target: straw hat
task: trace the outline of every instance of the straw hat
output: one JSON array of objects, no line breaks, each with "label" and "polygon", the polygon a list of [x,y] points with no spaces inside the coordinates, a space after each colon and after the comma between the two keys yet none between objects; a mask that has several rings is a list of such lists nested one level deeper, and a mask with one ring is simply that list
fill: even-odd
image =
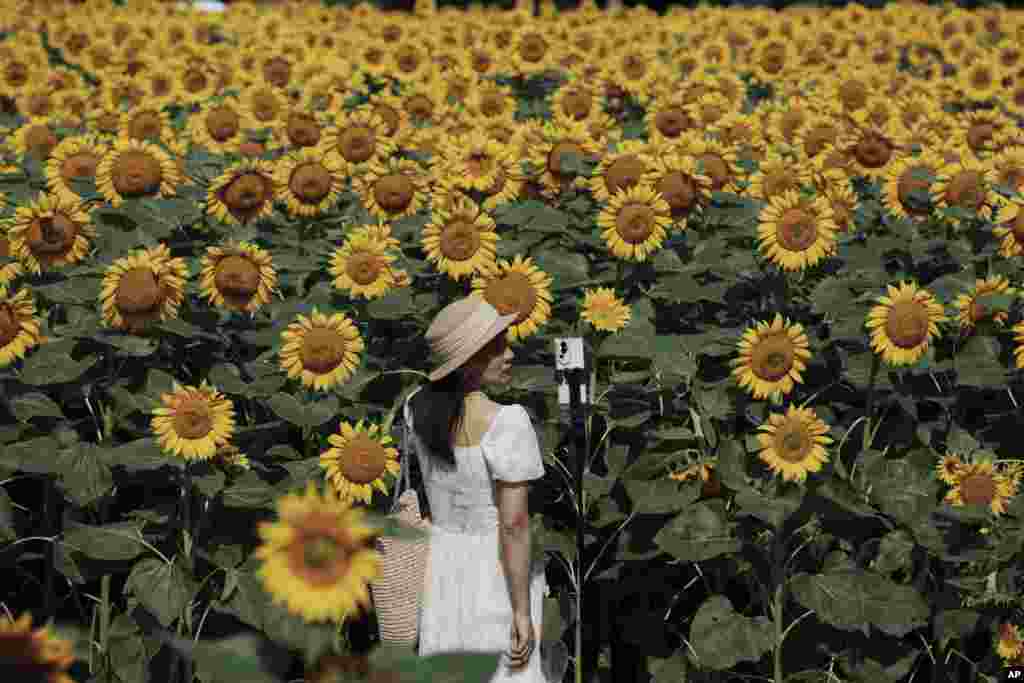
[{"label": "straw hat", "polygon": [[518,318],[518,313],[503,315],[479,294],[475,293],[450,304],[440,311],[430,325],[425,335],[431,350],[434,368],[429,375],[430,382],[437,381],[462,365]]}]

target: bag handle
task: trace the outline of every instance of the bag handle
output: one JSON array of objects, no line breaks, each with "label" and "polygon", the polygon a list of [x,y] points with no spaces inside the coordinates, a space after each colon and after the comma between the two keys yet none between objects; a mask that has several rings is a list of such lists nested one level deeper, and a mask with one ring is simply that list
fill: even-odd
[{"label": "bag handle", "polygon": [[399,510],[398,502],[401,490],[411,488],[409,461],[414,455],[413,434],[410,426],[408,401],[423,387],[419,387],[408,395],[403,403],[403,433],[400,448],[402,457],[401,470],[394,490],[392,502],[389,509],[389,514],[394,514]]}]

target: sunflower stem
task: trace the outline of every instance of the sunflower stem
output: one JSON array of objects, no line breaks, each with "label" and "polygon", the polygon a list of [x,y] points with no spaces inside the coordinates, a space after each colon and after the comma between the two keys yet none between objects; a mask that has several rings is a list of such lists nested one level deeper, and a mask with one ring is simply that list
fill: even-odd
[{"label": "sunflower stem", "polygon": [[865,418],[865,424],[862,445],[862,451],[866,451],[871,445],[874,435],[871,430],[872,424],[872,416],[874,392],[876,378],[880,365],[879,355],[873,352],[866,399]]}]

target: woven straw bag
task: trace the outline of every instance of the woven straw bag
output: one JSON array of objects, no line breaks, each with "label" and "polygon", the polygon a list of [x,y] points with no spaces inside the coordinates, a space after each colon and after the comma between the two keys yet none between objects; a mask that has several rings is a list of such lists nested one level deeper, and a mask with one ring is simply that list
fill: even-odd
[{"label": "woven straw bag", "polygon": [[[371,581],[371,594],[378,621],[381,642],[412,647],[417,643],[419,614],[424,587],[429,575],[429,539],[413,541],[381,536],[376,539],[376,547],[381,556],[381,571],[378,577]],[[408,525],[428,532],[430,525],[421,515],[416,491],[410,487],[408,461],[413,455],[411,447],[404,454],[400,478],[397,483],[389,515]],[[406,490],[399,496],[400,486]]]}]

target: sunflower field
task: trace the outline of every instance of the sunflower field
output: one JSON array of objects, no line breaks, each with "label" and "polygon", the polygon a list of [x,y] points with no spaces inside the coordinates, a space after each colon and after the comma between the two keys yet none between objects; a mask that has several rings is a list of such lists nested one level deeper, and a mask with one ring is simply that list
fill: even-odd
[{"label": "sunflower field", "polygon": [[[455,10],[419,0],[411,14],[309,2],[233,3],[224,14],[197,13],[173,3],[0,0],[0,542],[5,577],[0,603],[0,670],[47,683],[490,680],[499,652],[424,656],[354,643],[358,617],[374,615],[367,584],[378,574],[377,536],[421,537],[386,515],[402,460],[399,406],[430,368],[423,332],[437,311],[470,293],[519,318],[507,333],[518,357],[509,386],[494,398],[529,408],[544,452],[546,474],[531,495],[533,552],[548,559],[543,648],[569,654],[564,680],[609,682],[610,642],[643,656],[654,683],[984,681],[1024,661],[1024,452],[1024,129],[1024,13],[992,5],[971,12],[952,4],[768,8],[599,9],[592,0],[561,13],[552,6]],[[596,367],[581,499],[559,407],[551,340],[558,336],[583,336]],[[623,597],[624,610],[597,607],[612,585]]]}]

